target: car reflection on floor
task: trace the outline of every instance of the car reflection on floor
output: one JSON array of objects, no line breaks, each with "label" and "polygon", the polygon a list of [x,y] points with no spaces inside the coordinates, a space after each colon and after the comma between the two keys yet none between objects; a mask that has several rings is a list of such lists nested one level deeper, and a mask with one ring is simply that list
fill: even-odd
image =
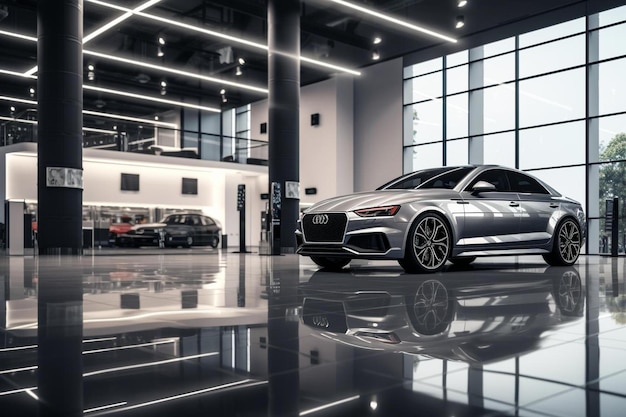
[{"label": "car reflection on floor", "polygon": [[539,348],[543,334],[550,329],[578,320],[583,316],[584,292],[580,276],[575,267],[550,267],[539,272],[501,271],[492,270],[448,272],[438,276],[390,275],[355,269],[343,274],[319,271],[299,287],[303,300],[300,317],[303,324],[312,329],[315,335],[353,346],[365,348],[426,355],[442,359],[459,360],[470,363],[484,363],[502,359]]}]

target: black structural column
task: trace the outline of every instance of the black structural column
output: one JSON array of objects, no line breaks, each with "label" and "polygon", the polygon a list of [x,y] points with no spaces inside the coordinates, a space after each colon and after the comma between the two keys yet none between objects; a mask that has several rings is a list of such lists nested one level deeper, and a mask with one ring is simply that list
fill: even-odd
[{"label": "black structural column", "polygon": [[83,105],[82,76],[83,0],[48,0],[38,2],[38,212],[38,241],[40,254],[82,254],[82,109]]},{"label": "black structural column", "polygon": [[268,119],[269,153],[269,189],[272,193],[272,183],[280,184],[280,225],[273,226],[274,236],[272,243],[272,254],[291,253],[295,251],[296,244],[294,232],[299,213],[299,196],[297,192],[299,185],[299,112],[300,90],[300,0],[268,0],[268,60],[269,112]]}]

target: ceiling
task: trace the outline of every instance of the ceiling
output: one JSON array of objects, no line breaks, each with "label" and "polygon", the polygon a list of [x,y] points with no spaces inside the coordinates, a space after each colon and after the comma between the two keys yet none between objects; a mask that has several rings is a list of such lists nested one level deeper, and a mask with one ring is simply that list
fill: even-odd
[{"label": "ceiling", "polygon": [[[115,25],[84,44],[84,109],[137,117],[150,117],[178,106],[172,104],[122,96],[112,91],[138,94],[164,100],[191,102],[219,110],[244,105],[267,97],[267,50],[263,48],[267,41],[266,0],[153,0],[155,4]],[[372,53],[376,50],[383,61],[446,42],[460,50],[469,35],[570,5],[585,2],[580,0],[470,0],[464,8],[457,8],[457,0],[350,0],[356,4],[395,17],[457,39],[455,43],[394,24],[346,7],[331,0],[312,0],[301,2],[301,56],[309,58],[301,63],[301,81],[303,85],[322,80],[346,69],[356,71],[373,64]],[[36,42],[32,39],[23,39],[10,35],[16,33],[36,38],[36,0],[0,0],[0,95],[35,100],[28,90],[37,83],[34,79],[19,76],[36,66]],[[117,6],[133,9],[145,4],[148,0],[84,0],[84,38],[88,37],[109,22],[126,13]],[[10,103],[0,101],[0,116],[7,116]],[[465,27],[455,30],[455,21],[458,15],[464,15]],[[165,40],[162,57],[158,56],[159,36]],[[338,66],[342,69],[324,67],[308,59]],[[166,81],[165,95],[161,95],[161,81]],[[16,107],[28,107],[30,103],[17,103]],[[381,43],[374,45],[374,37],[380,37]],[[238,38],[226,39],[219,34]],[[87,68],[90,64],[95,67],[92,72]]]}]

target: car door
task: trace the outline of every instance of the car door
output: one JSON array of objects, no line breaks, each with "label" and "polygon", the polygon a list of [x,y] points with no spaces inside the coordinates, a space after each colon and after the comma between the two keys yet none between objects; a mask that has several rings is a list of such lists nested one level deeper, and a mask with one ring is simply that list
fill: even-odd
[{"label": "car door", "polygon": [[201,221],[200,216],[193,214],[189,216],[191,228],[193,234],[194,242],[200,245],[205,244],[207,240],[206,231]]},{"label": "car door", "polygon": [[[480,173],[461,191],[462,203],[464,207],[464,221],[459,243],[461,245],[487,245],[512,243],[518,240],[520,216],[519,208],[520,202],[517,194],[510,189],[506,170],[495,168],[490,168]],[[495,186],[495,191],[472,192],[473,186],[480,181],[485,181]]]},{"label": "car door", "polygon": [[544,242],[550,239],[550,235],[549,228],[551,219],[557,216],[560,209],[560,204],[541,183],[534,178],[525,174],[512,171],[508,173],[510,183],[512,190],[516,191],[520,199],[520,240],[526,242]]}]

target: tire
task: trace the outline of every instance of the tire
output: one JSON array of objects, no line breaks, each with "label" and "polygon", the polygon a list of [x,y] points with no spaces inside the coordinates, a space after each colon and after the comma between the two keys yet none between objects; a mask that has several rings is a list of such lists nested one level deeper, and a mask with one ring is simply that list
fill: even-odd
[{"label": "tire", "polygon": [[219,243],[219,238],[218,236],[214,236],[210,238],[209,245],[213,248],[217,248]]},{"label": "tire", "polygon": [[338,271],[348,264],[351,260],[350,258],[336,257],[311,256],[313,262],[325,269],[333,271]]},{"label": "tire", "polygon": [[189,248],[193,246],[194,241],[192,236],[190,235],[188,236],[187,236],[185,244],[183,245],[184,247]]},{"label": "tire", "polygon": [[475,256],[470,256],[468,257],[455,257],[449,258],[450,262],[457,266],[466,266],[472,263],[476,258]]},{"label": "tire", "polygon": [[582,245],[582,240],[580,228],[577,222],[571,218],[567,218],[558,225],[553,236],[553,247],[551,253],[542,255],[544,259],[549,265],[556,266],[569,266],[574,264],[578,259]]},{"label": "tire", "polygon": [[399,263],[408,273],[430,273],[439,271],[443,268],[451,252],[451,247],[452,241],[450,229],[442,216],[436,213],[429,212],[419,215],[410,227],[404,257]]}]

